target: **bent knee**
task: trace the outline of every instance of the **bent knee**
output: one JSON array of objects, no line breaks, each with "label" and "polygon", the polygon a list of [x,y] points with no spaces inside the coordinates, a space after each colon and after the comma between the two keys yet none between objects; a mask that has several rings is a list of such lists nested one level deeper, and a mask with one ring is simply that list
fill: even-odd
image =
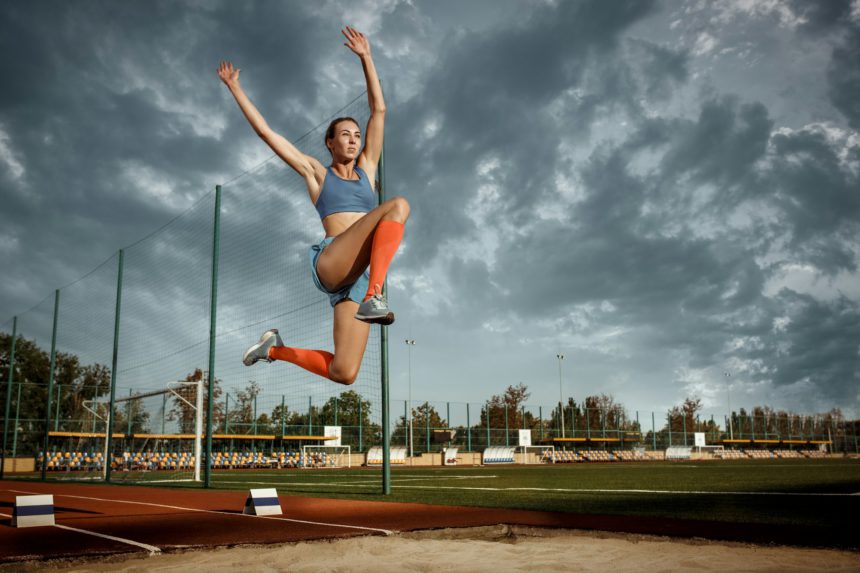
[{"label": "bent knee", "polygon": [[329,377],[332,381],[345,385],[352,385],[357,378],[358,373],[358,369],[350,368],[330,368]]},{"label": "bent knee", "polygon": [[396,196],[390,200],[391,208],[401,221],[404,222],[408,219],[410,212],[410,206],[407,200],[401,196]]}]

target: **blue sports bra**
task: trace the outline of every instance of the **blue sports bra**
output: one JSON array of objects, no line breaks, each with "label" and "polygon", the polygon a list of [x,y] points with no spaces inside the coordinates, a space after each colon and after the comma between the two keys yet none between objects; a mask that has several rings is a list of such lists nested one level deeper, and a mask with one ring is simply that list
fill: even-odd
[{"label": "blue sports bra", "polygon": [[329,165],[326,176],[315,206],[320,216],[321,220],[331,214],[341,212],[360,212],[367,213],[377,206],[377,199],[366,174],[356,163],[354,170],[359,176],[359,180],[345,180],[336,175]]}]

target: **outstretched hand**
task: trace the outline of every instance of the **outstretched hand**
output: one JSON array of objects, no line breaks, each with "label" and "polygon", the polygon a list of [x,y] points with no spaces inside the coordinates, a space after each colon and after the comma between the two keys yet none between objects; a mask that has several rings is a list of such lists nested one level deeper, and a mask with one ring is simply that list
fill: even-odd
[{"label": "outstretched hand", "polygon": [[348,41],[344,45],[361,58],[371,56],[370,44],[365,35],[350,27],[348,25],[341,31]]},{"label": "outstretched hand", "polygon": [[240,70],[238,67],[234,69],[232,63],[227,61],[222,61],[217,71],[220,78],[228,87],[238,83]]}]

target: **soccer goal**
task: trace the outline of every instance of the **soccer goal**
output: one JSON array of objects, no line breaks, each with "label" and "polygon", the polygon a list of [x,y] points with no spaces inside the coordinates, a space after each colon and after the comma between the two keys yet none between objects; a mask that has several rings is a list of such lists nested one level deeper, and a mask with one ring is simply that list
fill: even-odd
[{"label": "soccer goal", "polygon": [[343,468],[351,468],[351,447],[347,445],[305,445],[302,449],[302,458],[300,467],[304,469]]},{"label": "soccer goal", "polygon": [[[147,424],[136,431],[129,428],[119,449],[115,443],[112,453],[107,451],[106,431],[104,457],[111,466],[113,475],[122,480],[145,479],[149,481],[201,481],[202,440],[203,436],[203,404],[204,382],[201,376],[201,380],[169,382],[164,389],[132,394],[114,399],[117,407],[130,413],[140,408],[155,414],[147,417]],[[177,406],[179,416],[170,417],[167,400],[172,400]],[[127,429],[114,427],[114,431],[121,430]],[[105,427],[115,424],[108,422]]]},{"label": "soccer goal", "polygon": [[550,445],[540,446],[518,446],[517,451],[520,464],[533,464],[554,463],[554,446]]}]

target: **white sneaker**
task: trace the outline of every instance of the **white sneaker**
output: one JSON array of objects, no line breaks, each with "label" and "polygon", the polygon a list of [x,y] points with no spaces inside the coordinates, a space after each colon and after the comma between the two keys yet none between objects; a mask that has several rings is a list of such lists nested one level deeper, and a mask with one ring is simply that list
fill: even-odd
[{"label": "white sneaker", "polygon": [[271,363],[274,360],[268,357],[269,349],[275,346],[284,346],[283,342],[278,333],[278,329],[270,329],[263,333],[263,334],[257,343],[249,348],[243,355],[243,362],[246,366],[250,366],[261,360]]}]

